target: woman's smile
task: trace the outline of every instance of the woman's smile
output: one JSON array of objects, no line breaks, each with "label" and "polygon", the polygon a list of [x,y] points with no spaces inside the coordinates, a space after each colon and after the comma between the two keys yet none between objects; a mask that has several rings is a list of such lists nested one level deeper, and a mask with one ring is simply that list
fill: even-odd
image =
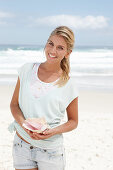
[{"label": "woman's smile", "polygon": [[48,56],[49,54],[49,58],[53,59],[58,58],[56,56],[52,55],[49,53]]}]

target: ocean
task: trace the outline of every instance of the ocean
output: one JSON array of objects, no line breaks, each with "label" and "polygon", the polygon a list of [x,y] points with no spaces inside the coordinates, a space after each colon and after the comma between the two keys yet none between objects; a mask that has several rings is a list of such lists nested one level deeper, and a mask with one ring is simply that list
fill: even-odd
[{"label": "ocean", "polygon": [[[70,69],[71,67],[70,75],[74,77],[76,81],[78,88],[83,89],[92,90],[92,89],[108,91],[113,91],[113,47],[108,47],[100,46],[102,47],[90,46],[79,46],[74,48],[72,53],[70,56]],[[15,85],[17,80],[17,76],[18,74],[17,69],[23,65],[24,63],[35,62],[44,62],[46,59],[45,55],[43,50],[44,46],[34,45],[0,45],[0,84],[5,85]]]}]

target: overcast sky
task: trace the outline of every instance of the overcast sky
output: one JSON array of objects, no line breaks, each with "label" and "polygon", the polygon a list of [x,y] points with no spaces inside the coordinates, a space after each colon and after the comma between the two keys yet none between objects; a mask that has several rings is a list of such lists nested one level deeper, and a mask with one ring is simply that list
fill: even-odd
[{"label": "overcast sky", "polygon": [[65,25],[70,27],[74,31],[75,35],[76,45],[96,45],[113,46],[113,4],[112,0],[54,0],[0,0],[0,44],[38,44],[43,45],[46,41],[50,34],[53,29],[60,25]]}]

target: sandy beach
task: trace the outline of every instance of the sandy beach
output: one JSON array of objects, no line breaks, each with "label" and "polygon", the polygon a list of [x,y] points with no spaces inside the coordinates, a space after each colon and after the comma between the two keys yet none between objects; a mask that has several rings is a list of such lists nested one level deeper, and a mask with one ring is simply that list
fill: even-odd
[{"label": "sandy beach", "polygon": [[[66,170],[113,170],[113,114],[113,93],[94,91],[85,91],[81,90],[83,91],[79,91],[79,121],[77,129],[70,132],[64,134],[64,143],[66,150]],[[14,88],[16,86],[4,86],[0,85],[0,113],[1,117],[0,124],[0,132],[1,136],[0,141],[0,170],[13,170],[12,161],[12,145],[14,133],[11,134],[8,130],[8,125],[14,120],[11,114],[9,105],[10,105],[11,98],[13,94]]]}]

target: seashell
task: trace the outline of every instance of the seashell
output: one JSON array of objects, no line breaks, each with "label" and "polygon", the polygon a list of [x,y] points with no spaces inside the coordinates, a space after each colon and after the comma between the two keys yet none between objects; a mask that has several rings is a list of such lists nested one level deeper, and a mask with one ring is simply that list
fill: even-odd
[{"label": "seashell", "polygon": [[29,130],[33,132],[42,133],[44,130],[52,128],[47,124],[47,123],[45,119],[46,118],[41,117],[43,118],[30,118],[26,119],[22,126]]}]

